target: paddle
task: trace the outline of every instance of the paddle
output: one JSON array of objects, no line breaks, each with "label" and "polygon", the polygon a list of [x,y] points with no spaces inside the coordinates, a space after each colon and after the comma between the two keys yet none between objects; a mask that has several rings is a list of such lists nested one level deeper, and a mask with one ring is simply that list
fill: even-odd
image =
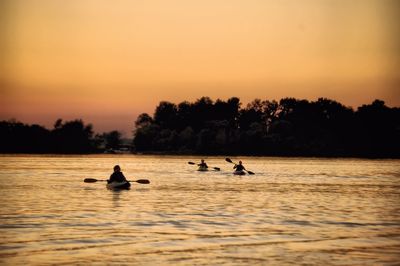
[{"label": "paddle", "polygon": [[[244,169],[244,172],[245,170],[248,174],[252,175],[256,174],[254,172]],[[237,164],[233,162],[230,158],[226,158],[225,160],[230,163],[232,163],[236,165],[237,165]]]},{"label": "paddle", "polygon": [[[220,171],[220,168],[218,167],[210,167],[212,168],[216,170],[216,171]],[[188,164],[193,165],[199,165],[193,162],[190,162],[189,160]]]},{"label": "paddle", "polygon": [[[101,182],[105,182],[108,180],[100,180],[92,178],[85,178],[84,181],[86,183],[90,183],[99,182],[97,181]],[[146,179],[140,179],[136,180],[130,181],[128,179],[128,182],[136,182],[142,184],[150,184],[150,181]]]}]

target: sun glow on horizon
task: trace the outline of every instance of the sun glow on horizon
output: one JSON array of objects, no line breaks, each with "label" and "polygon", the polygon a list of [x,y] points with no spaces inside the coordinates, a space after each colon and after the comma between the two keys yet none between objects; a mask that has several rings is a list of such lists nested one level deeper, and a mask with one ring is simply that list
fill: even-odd
[{"label": "sun glow on horizon", "polygon": [[327,97],[354,107],[379,98],[394,106],[400,106],[399,77],[400,48],[397,26],[399,3],[390,0],[342,1],[333,0],[237,1],[220,0],[216,1],[151,0],[147,1],[52,1],[48,0],[36,1],[6,0],[1,3],[0,16],[5,25],[2,29],[0,75],[1,119],[15,118],[31,122],[76,116],[90,121],[102,128],[111,130],[110,117],[127,122],[123,129],[128,132],[138,114],[144,112],[152,113],[159,101],[166,100],[177,103],[185,100],[192,101],[203,96],[225,99],[236,96],[246,103],[256,98],[278,100],[286,96],[313,100],[319,97]]}]

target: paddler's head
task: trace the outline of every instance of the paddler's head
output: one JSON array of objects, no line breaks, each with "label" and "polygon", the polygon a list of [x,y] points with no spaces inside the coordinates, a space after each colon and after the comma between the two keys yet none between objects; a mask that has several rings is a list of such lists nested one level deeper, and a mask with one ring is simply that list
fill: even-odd
[{"label": "paddler's head", "polygon": [[122,170],[121,169],[119,165],[115,165],[113,169],[114,169],[114,172],[118,172]]}]

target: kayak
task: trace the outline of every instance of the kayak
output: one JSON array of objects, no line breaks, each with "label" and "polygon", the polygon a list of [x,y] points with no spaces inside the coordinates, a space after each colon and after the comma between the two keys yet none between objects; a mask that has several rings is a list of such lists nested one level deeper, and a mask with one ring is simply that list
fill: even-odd
[{"label": "kayak", "polygon": [[246,172],[242,170],[238,171],[234,171],[233,174],[234,175],[246,175]]},{"label": "kayak", "polygon": [[128,181],[123,181],[125,182],[112,182],[107,184],[107,188],[110,189],[129,189],[131,185]]},{"label": "kayak", "polygon": [[208,171],[208,168],[206,167],[199,167],[197,171]]}]

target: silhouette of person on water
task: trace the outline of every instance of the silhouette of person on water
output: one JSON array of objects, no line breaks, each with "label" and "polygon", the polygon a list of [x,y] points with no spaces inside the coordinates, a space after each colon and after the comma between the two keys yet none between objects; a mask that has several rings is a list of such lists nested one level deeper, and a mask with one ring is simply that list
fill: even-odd
[{"label": "silhouette of person on water", "polygon": [[119,165],[115,165],[113,169],[114,169],[114,171],[111,175],[108,181],[108,183],[115,182],[125,182],[127,181],[125,177],[121,171],[121,169]]},{"label": "silhouette of person on water", "polygon": [[241,171],[246,170],[244,166],[242,165],[242,161],[239,161],[239,164],[235,164],[233,167],[233,169],[236,169],[236,171]]},{"label": "silhouette of person on water", "polygon": [[208,166],[205,162],[204,159],[201,159],[201,163],[197,165],[201,168],[208,168]]}]

